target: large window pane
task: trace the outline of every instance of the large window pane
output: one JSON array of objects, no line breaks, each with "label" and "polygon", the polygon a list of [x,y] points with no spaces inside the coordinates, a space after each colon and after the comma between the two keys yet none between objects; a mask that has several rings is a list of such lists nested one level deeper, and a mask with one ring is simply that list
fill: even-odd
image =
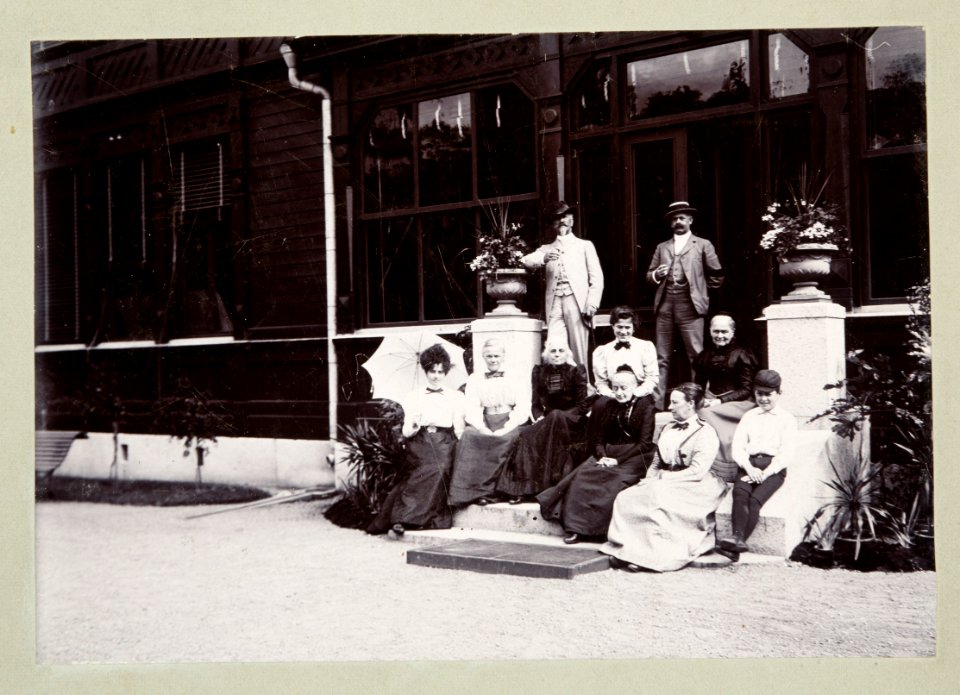
[{"label": "large window pane", "polygon": [[419,289],[418,282],[418,240],[414,218],[404,217],[377,220],[366,224],[367,248],[367,267],[369,319],[370,323],[410,322],[417,321],[419,317],[418,302]]},{"label": "large window pane", "polygon": [[576,152],[580,185],[581,214],[580,219],[582,227],[578,233],[594,242],[605,274],[605,286],[602,299],[604,307],[630,303],[631,292],[636,292],[637,276],[630,272],[630,265],[625,256],[625,242],[623,228],[614,224],[616,207],[615,187],[610,182],[617,180],[616,163],[608,143],[584,147]]},{"label": "large window pane", "polygon": [[179,294],[179,310],[176,317],[175,332],[183,337],[229,333],[233,332],[233,260],[237,251],[231,240],[231,219],[226,190],[224,144],[216,139],[191,143],[175,151],[176,224],[174,281]]},{"label": "large window pane", "polygon": [[145,190],[146,161],[138,156],[113,161],[107,164],[104,177],[105,185],[102,194],[106,201],[106,219],[101,221],[101,228],[107,236],[107,263],[111,306],[107,316],[108,325],[100,328],[106,331],[102,337],[107,340],[134,339],[149,339],[153,337],[155,310],[151,290],[148,286],[148,266],[149,232],[147,221],[147,198]]},{"label": "large window pane", "polygon": [[476,316],[477,276],[467,265],[475,254],[475,243],[474,214],[472,210],[424,217],[422,222],[424,273],[424,320],[446,320]]},{"label": "large window pane", "polygon": [[481,198],[487,198],[532,192],[536,189],[534,155],[535,147],[533,103],[514,87],[507,85],[479,91],[477,95],[478,129],[478,193]]},{"label": "large window pane", "polygon": [[581,130],[610,125],[611,120],[611,111],[612,87],[613,79],[610,72],[610,60],[601,60],[592,64],[577,86],[573,100],[574,128]]},{"label": "large window pane", "polygon": [[369,128],[363,143],[364,204],[367,211],[372,212],[410,207],[414,204],[413,151],[413,134],[410,106],[404,105],[380,110]]},{"label": "large window pane", "polygon": [[38,188],[37,273],[37,328],[36,335],[38,342],[63,343],[76,342],[80,337],[80,261],[78,245],[78,211],[77,178],[72,170],[63,169],[46,174],[40,181]]},{"label": "large window pane", "polygon": [[774,99],[805,93],[809,90],[809,56],[781,33],[769,35],[768,40],[769,98]]},{"label": "large window pane", "polygon": [[866,106],[868,148],[875,149],[926,142],[925,99],[925,64],[924,31],[918,27],[895,27],[878,29],[866,43],[865,60],[867,92]]},{"label": "large window pane", "polygon": [[627,65],[627,88],[628,116],[633,119],[674,114],[709,107],[746,102],[750,99],[749,78],[749,48],[747,39],[741,41],[632,62]]},{"label": "large window pane", "polygon": [[870,292],[873,299],[904,297],[908,288],[924,279],[929,273],[929,247],[927,193],[925,184],[926,158],[924,154],[907,154],[867,160],[867,169],[869,192],[869,240]]},{"label": "large window pane", "polygon": [[420,203],[426,205],[470,200],[473,194],[472,190],[471,97],[469,93],[464,93],[421,102],[418,106],[419,120],[419,180]]}]

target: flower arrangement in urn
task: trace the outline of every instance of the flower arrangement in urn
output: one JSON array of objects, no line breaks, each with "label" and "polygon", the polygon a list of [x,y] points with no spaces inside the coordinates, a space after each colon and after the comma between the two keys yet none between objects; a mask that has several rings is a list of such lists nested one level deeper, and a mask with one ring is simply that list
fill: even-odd
[{"label": "flower arrangement in urn", "polygon": [[768,226],[760,241],[761,248],[775,255],[779,263],[780,277],[793,284],[793,290],[784,295],[785,300],[830,300],[829,296],[818,288],[818,283],[830,277],[832,257],[839,253],[850,253],[847,233],[839,220],[839,206],[821,202],[829,177],[818,187],[807,177],[806,167],[802,167],[798,185],[787,184],[790,200],[785,203],[772,202],[761,219]]},{"label": "flower arrangement in urn", "polygon": [[848,235],[839,220],[837,205],[820,202],[829,179],[828,176],[818,188],[807,178],[806,167],[802,167],[798,185],[787,184],[790,199],[786,203],[772,202],[761,219],[768,227],[760,241],[761,248],[773,254],[782,262],[794,251],[820,247],[831,251],[844,253],[849,252]]},{"label": "flower arrangement in urn", "polygon": [[520,259],[531,250],[521,235],[523,224],[518,221],[508,221],[508,205],[501,205],[494,208],[483,206],[489,224],[484,226],[479,232],[479,253],[470,263],[470,268],[484,276],[492,274],[501,269],[524,269]]},{"label": "flower arrangement in urn", "polygon": [[521,235],[523,228],[522,222],[509,220],[509,205],[499,203],[495,206],[483,206],[488,222],[479,232],[479,253],[468,265],[484,279],[487,293],[498,304],[488,315],[525,315],[517,306],[517,301],[525,295],[527,290],[527,272],[520,260],[531,250]]}]

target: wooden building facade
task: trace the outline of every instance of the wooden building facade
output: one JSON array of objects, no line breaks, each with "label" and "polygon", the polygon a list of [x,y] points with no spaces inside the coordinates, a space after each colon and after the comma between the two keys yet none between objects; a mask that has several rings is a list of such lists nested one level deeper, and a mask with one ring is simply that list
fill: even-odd
[{"label": "wooden building facade", "polygon": [[[624,302],[640,309],[643,336],[652,339],[652,293],[642,280],[654,246],[669,234],[660,216],[670,200],[687,199],[700,210],[693,229],[716,244],[728,278],[711,305],[738,318],[742,340],[763,348],[764,326],[754,319],[785,290],[770,259],[759,248],[764,210],[805,167],[826,179],[826,198],[840,205],[854,245],[849,257],[835,260],[828,290],[848,311],[848,343],[902,344],[907,289],[928,275],[924,36],[921,28],[891,27],[826,30],[653,32],[586,34],[446,35],[64,42],[34,44],[36,168],[36,315],[38,428],[104,428],[76,405],[93,390],[111,383],[125,404],[125,431],[158,432],[156,405],[187,382],[234,414],[222,435],[326,440],[337,406],[343,420],[369,397],[369,382],[359,366],[387,333],[421,327],[452,338],[491,307],[469,262],[492,205],[506,210],[534,244],[543,203],[561,198],[578,205],[577,230],[596,244],[607,277],[602,310]],[[292,47],[300,77],[330,92],[335,254],[325,233],[321,97],[292,87],[279,47]],[[535,282],[524,307],[535,315],[543,310]],[[327,285],[327,263],[334,264],[335,291]]]}]

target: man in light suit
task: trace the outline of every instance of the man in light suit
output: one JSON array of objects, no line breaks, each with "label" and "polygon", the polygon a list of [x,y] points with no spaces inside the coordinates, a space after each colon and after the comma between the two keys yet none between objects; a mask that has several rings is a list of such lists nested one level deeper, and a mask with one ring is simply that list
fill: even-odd
[{"label": "man in light suit", "polygon": [[669,368],[675,328],[679,329],[691,367],[694,359],[703,349],[704,318],[708,311],[709,302],[708,289],[718,289],[723,283],[723,271],[713,245],[710,241],[692,234],[691,228],[696,210],[685,201],[670,203],[665,217],[673,233],[673,238],[658,244],[651,260],[646,277],[648,282],[657,286],[654,304],[656,319],[656,346],[659,369],[659,382],[655,397],[658,407],[664,408],[663,394],[667,392]]},{"label": "man in light suit", "polygon": [[544,309],[547,319],[549,340],[555,336],[565,338],[577,363],[587,367],[588,351],[588,329],[599,306],[603,289],[603,275],[596,249],[592,242],[578,238],[573,233],[575,208],[560,201],[550,205],[545,212],[545,221],[556,231],[556,238],[550,243],[541,246],[522,258],[522,264],[529,269],[545,268],[545,298]]}]

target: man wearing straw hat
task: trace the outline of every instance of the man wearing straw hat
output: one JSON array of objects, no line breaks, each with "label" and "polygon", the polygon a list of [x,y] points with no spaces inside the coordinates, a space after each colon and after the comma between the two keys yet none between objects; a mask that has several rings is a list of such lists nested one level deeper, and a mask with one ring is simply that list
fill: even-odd
[{"label": "man wearing straw hat", "polygon": [[656,319],[656,345],[659,368],[659,383],[655,397],[658,407],[664,408],[663,395],[666,391],[675,329],[679,329],[691,367],[694,359],[703,349],[704,318],[708,312],[709,302],[708,289],[717,289],[723,284],[723,271],[712,242],[692,234],[691,228],[696,210],[687,201],[677,201],[669,204],[665,217],[673,233],[673,238],[657,245],[646,275],[647,281],[657,287],[654,303]]}]

